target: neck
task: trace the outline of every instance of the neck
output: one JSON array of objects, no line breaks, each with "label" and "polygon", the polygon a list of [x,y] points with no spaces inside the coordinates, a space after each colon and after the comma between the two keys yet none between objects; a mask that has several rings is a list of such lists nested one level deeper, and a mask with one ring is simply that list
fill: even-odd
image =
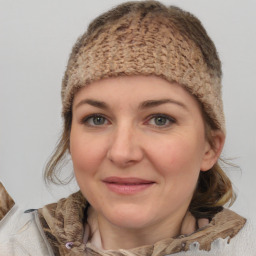
[{"label": "neck", "polygon": [[112,224],[102,217],[98,215],[97,217],[98,221],[98,226],[101,238],[102,247],[106,250],[126,249],[130,249],[147,245],[152,245],[159,241],[163,239],[175,237],[180,234],[182,219],[183,221],[183,216],[180,218],[171,218],[166,221],[162,223],[158,222],[146,227],[138,228],[130,228],[120,227]]}]

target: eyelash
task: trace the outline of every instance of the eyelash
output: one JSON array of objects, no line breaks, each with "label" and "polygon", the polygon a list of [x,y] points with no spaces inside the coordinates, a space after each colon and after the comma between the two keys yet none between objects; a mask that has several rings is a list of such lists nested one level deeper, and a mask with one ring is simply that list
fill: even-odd
[{"label": "eyelash", "polygon": [[[165,114],[159,113],[151,115],[150,115],[143,124],[148,124],[148,125],[157,127],[158,129],[162,129],[170,127],[172,124],[176,123],[176,120],[170,116]],[[83,118],[82,117],[81,124],[83,124],[90,127],[99,127],[104,126],[106,121],[107,121],[110,123],[106,117],[104,115],[100,114],[94,114],[87,116]],[[167,124],[159,125],[153,124],[148,123],[155,118],[164,118],[169,123]],[[98,124],[90,124],[89,122],[91,118],[92,122],[94,121],[93,118],[102,118],[104,119],[104,123],[102,124],[96,125]]]}]

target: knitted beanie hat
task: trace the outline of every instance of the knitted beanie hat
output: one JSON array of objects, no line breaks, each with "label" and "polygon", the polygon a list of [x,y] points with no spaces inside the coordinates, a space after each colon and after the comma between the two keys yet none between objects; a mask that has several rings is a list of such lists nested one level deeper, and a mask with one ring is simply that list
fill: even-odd
[{"label": "knitted beanie hat", "polygon": [[176,82],[182,86],[198,100],[213,129],[221,129],[225,134],[225,126],[221,90],[221,64],[215,46],[198,19],[189,13],[175,7],[167,7],[156,1],[140,1],[122,4],[97,18],[91,23],[86,33],[79,38],[72,51],[62,84],[63,115],[65,119],[72,113],[71,111],[74,94],[81,88],[95,81],[105,78],[121,76],[142,75],[155,75],[163,78],[170,82]]}]

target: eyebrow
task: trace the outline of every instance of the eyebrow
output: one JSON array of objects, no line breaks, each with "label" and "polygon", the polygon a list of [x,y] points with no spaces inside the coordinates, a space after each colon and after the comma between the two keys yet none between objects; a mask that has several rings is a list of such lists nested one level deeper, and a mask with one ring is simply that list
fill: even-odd
[{"label": "eyebrow", "polygon": [[96,100],[90,99],[83,99],[85,100],[81,100],[75,107],[75,109],[76,109],[82,105],[87,104],[88,104],[95,107],[103,109],[107,109],[109,108],[107,104],[104,102]]},{"label": "eyebrow", "polygon": [[145,109],[159,106],[163,104],[172,103],[170,104],[175,104],[187,110],[188,110],[187,106],[181,102],[171,99],[163,99],[159,100],[149,100],[142,102],[139,106],[140,109]]},{"label": "eyebrow", "polygon": [[[148,100],[143,102],[139,105],[139,109],[146,109],[159,106],[165,104],[169,103],[171,104],[175,104],[187,110],[188,110],[187,106],[184,104],[178,101],[171,99],[161,99],[159,100]],[[101,101],[90,99],[83,99],[85,100],[81,100],[75,107],[75,109],[76,109],[82,105],[87,104],[88,104],[95,107],[107,110],[109,107],[106,103]]]}]

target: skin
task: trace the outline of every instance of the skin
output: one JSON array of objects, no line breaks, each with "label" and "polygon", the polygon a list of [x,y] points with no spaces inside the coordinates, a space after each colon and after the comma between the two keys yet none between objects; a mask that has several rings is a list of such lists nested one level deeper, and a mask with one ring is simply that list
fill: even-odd
[{"label": "skin", "polygon": [[[73,115],[70,138],[70,151],[73,163],[75,175],[80,189],[91,205],[96,217],[103,249],[128,249],[148,244],[153,244],[159,240],[195,231],[195,220],[187,210],[195,189],[200,171],[208,171],[217,160],[224,143],[224,136],[220,133],[213,133],[215,148],[212,148],[205,137],[205,131],[204,122],[199,104],[190,94],[179,85],[154,76],[131,76],[125,77],[111,78],[97,81],[79,90],[74,97],[73,108]],[[117,193],[109,188],[103,180],[112,176],[124,178],[132,177],[152,181],[151,185],[142,190],[135,193],[127,194]]]}]

